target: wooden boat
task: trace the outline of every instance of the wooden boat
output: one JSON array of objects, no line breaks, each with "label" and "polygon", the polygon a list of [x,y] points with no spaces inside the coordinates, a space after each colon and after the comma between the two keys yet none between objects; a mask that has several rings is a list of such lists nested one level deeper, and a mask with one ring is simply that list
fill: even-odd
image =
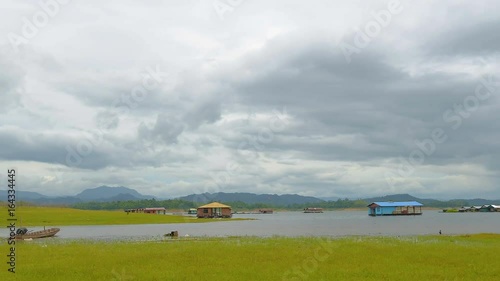
[{"label": "wooden boat", "polygon": [[310,208],[305,208],[304,211],[304,213],[323,213],[323,209],[321,208],[314,208],[308,207]]},{"label": "wooden boat", "polygon": [[60,230],[59,228],[48,228],[50,229],[46,229],[38,231],[27,231],[25,228],[26,231],[18,231],[22,229],[18,229],[16,236],[16,239],[33,239],[51,237],[57,234]]}]

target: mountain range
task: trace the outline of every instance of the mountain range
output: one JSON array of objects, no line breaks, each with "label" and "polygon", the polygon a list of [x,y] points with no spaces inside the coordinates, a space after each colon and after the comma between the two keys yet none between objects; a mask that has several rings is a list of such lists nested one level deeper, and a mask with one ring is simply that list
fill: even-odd
[{"label": "mountain range", "polygon": [[186,201],[201,203],[206,203],[214,201],[225,202],[235,202],[240,201],[249,204],[254,204],[258,203],[269,204],[279,206],[284,206],[292,204],[297,204],[314,203],[323,202],[324,200],[318,198],[306,196],[302,196],[295,194],[286,194],[282,195],[272,194],[264,194],[242,193],[226,193],[221,192],[217,193],[213,193],[193,194],[186,196],[177,198]]},{"label": "mountain range", "polygon": [[[103,186],[87,189],[74,196],[65,196],[61,197],[44,195],[36,192],[24,191],[20,191],[16,190],[16,201],[23,201],[43,205],[70,205],[85,202],[102,202],[125,201],[134,201],[148,199],[160,199],[154,196],[142,194],[133,189],[121,186],[117,187]],[[272,194],[232,193],[218,192],[220,193],[213,193],[193,194],[176,198],[177,199],[191,202],[206,203],[214,201],[227,202],[235,202],[239,201],[248,204],[254,204],[259,203],[280,206],[285,206],[295,204],[299,204],[318,203],[328,201],[335,201],[334,197],[327,200],[308,196],[303,196],[295,194],[286,194],[282,195]],[[418,198],[408,194],[394,194],[380,197],[375,197],[360,199],[367,202],[386,201],[418,201],[427,206],[441,206],[443,202],[450,203],[454,203],[454,205],[472,205],[499,204],[500,200],[490,200],[478,198],[472,199],[457,199],[445,201],[430,199]],[[0,194],[5,194],[2,201],[7,202],[7,190],[0,190]]]},{"label": "mountain range", "polygon": [[[16,190],[16,201],[21,201],[30,202],[43,205],[67,205],[84,202],[104,202],[138,200],[156,198],[153,196],[143,195],[133,189],[121,186],[117,187],[102,186],[94,188],[87,189],[74,196],[49,196],[34,192]],[[0,193],[7,195],[7,191],[0,189]]]}]

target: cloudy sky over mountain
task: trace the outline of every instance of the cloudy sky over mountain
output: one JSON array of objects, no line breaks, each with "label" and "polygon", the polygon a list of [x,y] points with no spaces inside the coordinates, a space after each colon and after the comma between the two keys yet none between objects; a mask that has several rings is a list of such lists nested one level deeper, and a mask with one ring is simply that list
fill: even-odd
[{"label": "cloudy sky over mountain", "polygon": [[0,159],[5,183],[7,167],[18,170],[18,188],[50,195],[73,195],[84,189],[101,185],[119,185],[133,188],[144,194],[171,197],[204,192],[294,193],[322,197],[360,197],[398,193],[437,198],[480,197],[500,198],[500,11],[498,1],[263,1],[259,0],[159,1],[95,1],[67,0],[17,1],[2,2],[0,21]]}]

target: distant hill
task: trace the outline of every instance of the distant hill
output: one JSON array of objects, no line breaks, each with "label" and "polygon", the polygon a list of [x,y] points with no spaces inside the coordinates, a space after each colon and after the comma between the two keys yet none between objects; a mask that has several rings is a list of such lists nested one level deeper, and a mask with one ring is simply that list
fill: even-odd
[{"label": "distant hill", "polygon": [[335,201],[339,199],[343,199],[339,197],[317,197],[320,199],[326,201]]},{"label": "distant hill", "polygon": [[217,193],[192,194],[187,196],[177,198],[186,201],[201,203],[206,203],[214,201],[227,202],[235,202],[239,201],[247,204],[251,204],[260,203],[273,205],[280,206],[284,206],[292,204],[299,204],[314,203],[323,202],[325,201],[318,198],[293,194],[278,195],[276,194],[264,194],[242,193],[226,193],[221,192]]},{"label": "distant hill", "polygon": [[499,204],[500,202],[500,200],[489,200],[478,198],[474,198],[476,199],[462,199],[460,200],[468,201],[469,204],[466,205],[472,205],[477,206],[482,205],[495,204]]},{"label": "distant hill", "polygon": [[[19,201],[30,201],[39,199],[44,198],[48,198],[48,196],[40,194],[41,193],[26,191],[22,191],[16,190],[16,200]],[[0,190],[0,193],[3,195],[0,195],[3,200],[4,197],[7,198],[7,191],[5,190]]]},{"label": "distant hill", "polygon": [[391,195],[387,195],[385,196],[368,198],[364,199],[366,201],[370,203],[372,202],[385,201],[417,201],[427,206],[430,205],[434,205],[434,203],[440,202],[440,201],[433,199],[424,199],[413,196],[409,194],[395,194]]},{"label": "distant hill", "polygon": [[83,201],[103,201],[103,200],[107,201],[111,198],[123,198],[123,200],[129,200],[150,199],[154,196],[149,196],[143,195],[133,189],[121,186],[117,187],[101,186],[94,188],[85,190],[75,196],[77,198]]},{"label": "distant hill", "polygon": [[[16,201],[23,201],[43,205],[70,205],[78,203],[95,201],[96,202],[128,201],[134,201],[154,198],[154,196],[143,195],[136,191],[136,190],[125,187],[117,187],[101,186],[95,188],[87,189],[74,196],[64,196],[60,197],[54,196],[48,196],[35,192],[22,191],[16,190]],[[0,198],[5,198],[5,202],[7,199],[7,190],[0,190],[0,193],[5,195],[0,195]]]},{"label": "distant hill", "polygon": [[[142,198],[139,198],[131,194],[126,193],[122,193],[115,196],[105,198],[104,201],[104,202],[117,201],[133,201],[145,199],[151,199],[155,197],[151,196],[146,196],[142,195]],[[93,200],[96,201],[103,201],[103,199],[99,200]]]},{"label": "distant hill", "polygon": [[34,203],[40,205],[70,205],[82,202],[81,200],[73,196],[67,196],[63,197],[47,197],[31,200],[20,200],[22,201],[26,201]]},{"label": "distant hill", "polygon": [[380,197],[375,197],[363,199],[364,200],[368,202],[387,201],[418,201],[423,199],[418,198],[408,194],[395,194],[393,195],[388,195]]}]

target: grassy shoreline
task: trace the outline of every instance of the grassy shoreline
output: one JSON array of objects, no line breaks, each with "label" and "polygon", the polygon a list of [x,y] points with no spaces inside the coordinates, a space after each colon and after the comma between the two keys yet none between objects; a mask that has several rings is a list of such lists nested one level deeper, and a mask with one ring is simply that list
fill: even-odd
[{"label": "grassy shoreline", "polygon": [[[477,234],[475,235],[443,236],[380,237],[353,236],[333,239],[308,237],[295,238],[279,237],[264,238],[244,237],[184,239],[142,242],[106,242],[85,240],[60,242],[52,240],[24,241],[16,244],[18,259],[16,273],[16,280],[214,280],[433,280],[495,280],[500,274],[500,259],[496,256],[500,249],[500,234]],[[4,277],[11,277],[6,269],[0,272],[0,280],[11,280]],[[3,246],[2,251],[8,250]]]},{"label": "grassy shoreline", "polygon": [[[228,221],[245,220],[240,218],[224,219],[198,219],[194,216],[168,215],[161,215],[138,213],[132,213],[128,214],[121,210],[112,211],[82,210],[69,208],[57,207],[20,206],[16,208],[17,225],[26,227],[33,226],[58,226],[81,225],[115,225],[138,224],[159,224],[182,223],[205,223],[223,221]],[[0,207],[0,220],[6,221],[8,212],[6,207]]]}]

